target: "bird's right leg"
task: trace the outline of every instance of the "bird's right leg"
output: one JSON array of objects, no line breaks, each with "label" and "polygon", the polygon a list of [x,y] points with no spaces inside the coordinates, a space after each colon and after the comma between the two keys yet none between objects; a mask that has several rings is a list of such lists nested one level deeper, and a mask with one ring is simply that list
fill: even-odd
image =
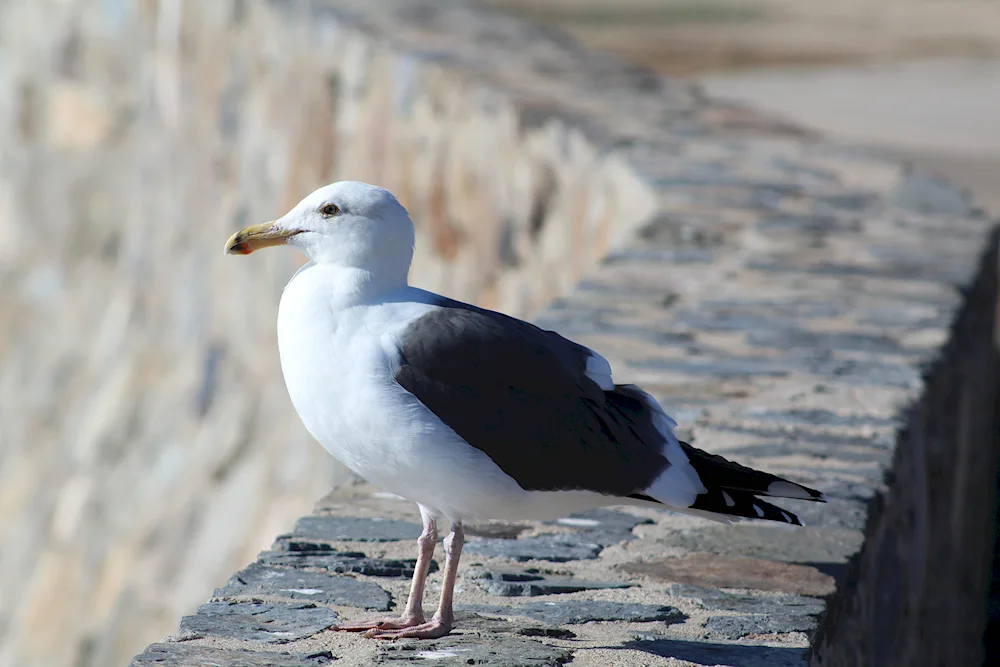
[{"label": "bird's right leg", "polygon": [[401,616],[350,622],[332,626],[331,629],[340,631],[397,630],[413,627],[425,623],[422,603],[427,575],[437,540],[437,521],[425,507],[418,505],[421,513],[423,528],[418,540],[418,554],[407,603]]}]

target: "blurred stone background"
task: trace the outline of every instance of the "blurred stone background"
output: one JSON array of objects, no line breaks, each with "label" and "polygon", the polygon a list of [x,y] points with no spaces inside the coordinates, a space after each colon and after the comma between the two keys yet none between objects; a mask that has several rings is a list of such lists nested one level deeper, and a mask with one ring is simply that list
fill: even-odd
[{"label": "blurred stone background", "polygon": [[486,4],[568,30],[587,46],[623,55],[665,74],[694,77],[712,97],[739,100],[782,115],[844,143],[879,148],[926,171],[939,174],[974,193],[978,204],[1000,212],[1000,57],[1000,4],[978,0],[847,0],[843,2],[803,0],[481,0]]},{"label": "blurred stone background", "polygon": [[[313,188],[338,177],[374,180],[395,189],[421,226],[414,280],[428,288],[527,316],[565,288],[611,244],[608,220],[639,221],[648,208],[625,173],[589,173],[590,159],[553,141],[525,147],[516,140],[516,122],[482,124],[428,73],[349,35],[329,46],[339,57],[316,59],[264,3],[251,0],[201,3],[190,0],[3,0],[0,4],[0,493],[0,665],[119,665],[160,636],[345,477],[298,425],[279,379],[273,332],[279,291],[300,260],[287,253],[266,253],[252,262],[225,261],[220,246],[234,228],[279,214]],[[619,0],[489,0],[489,4],[568,29],[594,48],[613,50],[669,74],[695,75],[712,94],[748,100],[835,135],[906,157],[972,189],[981,205],[1000,207],[1000,98],[1000,4],[970,0],[869,0],[835,4],[809,0]],[[536,167],[540,155],[602,187],[586,204],[592,225],[571,227],[577,191],[561,189],[544,213],[555,218],[540,236],[532,232],[533,204],[554,176]],[[401,124],[387,110],[395,103],[438,109]],[[475,181],[453,189],[440,185],[454,175]],[[412,94],[399,100],[390,79]],[[495,150],[476,151],[486,136]]]}]

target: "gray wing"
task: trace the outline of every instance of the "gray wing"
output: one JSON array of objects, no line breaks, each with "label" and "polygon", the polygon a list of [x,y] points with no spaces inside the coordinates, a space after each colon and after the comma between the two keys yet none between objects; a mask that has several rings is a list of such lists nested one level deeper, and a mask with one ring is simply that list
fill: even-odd
[{"label": "gray wing", "polygon": [[401,363],[395,379],[467,442],[485,453],[525,490],[586,490],[622,497],[641,492],[670,464],[661,453],[663,438],[655,428],[636,388],[623,384],[606,392],[587,375],[588,359],[597,356],[587,348],[513,317],[444,299],[439,307],[411,322],[400,335]]}]

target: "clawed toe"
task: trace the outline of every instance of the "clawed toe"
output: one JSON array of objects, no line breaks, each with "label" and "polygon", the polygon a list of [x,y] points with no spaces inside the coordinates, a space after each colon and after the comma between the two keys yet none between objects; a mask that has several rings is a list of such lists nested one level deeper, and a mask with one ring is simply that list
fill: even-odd
[{"label": "clawed toe", "polygon": [[392,618],[372,619],[352,622],[335,625],[330,628],[335,631],[356,632],[366,632],[366,636],[370,636],[370,633],[376,633],[386,631],[399,631],[414,627],[419,627],[426,624],[423,618],[417,617],[404,617]]},{"label": "clawed toe", "polygon": [[452,628],[451,624],[437,619],[434,619],[428,622],[399,629],[377,628],[369,629],[364,636],[370,638],[392,640],[406,638],[431,639],[442,637],[448,634]]}]

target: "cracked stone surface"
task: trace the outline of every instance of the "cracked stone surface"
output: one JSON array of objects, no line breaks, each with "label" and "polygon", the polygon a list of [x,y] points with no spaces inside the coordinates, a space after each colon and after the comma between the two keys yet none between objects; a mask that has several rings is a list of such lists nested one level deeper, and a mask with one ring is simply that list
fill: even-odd
[{"label": "cracked stone surface", "polygon": [[[354,573],[379,577],[412,577],[415,565],[415,559],[391,559],[369,558],[359,552],[333,552],[324,550],[273,551],[263,552],[259,555],[260,562],[266,565],[293,568],[303,568],[320,569],[330,573]],[[438,568],[437,561],[431,561],[430,572],[436,572]]]},{"label": "cracked stone surface", "polygon": [[470,539],[463,548],[467,553],[494,558],[506,558],[520,562],[535,560],[542,560],[552,562],[565,562],[577,560],[596,559],[602,550],[602,545],[587,541],[582,537],[558,535],[556,536],[545,535],[511,540],[489,539]]},{"label": "cracked stone surface", "polygon": [[264,664],[270,667],[321,667],[333,663],[336,659],[330,651],[324,651],[308,654],[279,653],[268,651],[252,651],[236,649],[224,649],[193,645],[168,644],[152,644],[147,649],[132,660],[129,667],[259,667]]},{"label": "cracked stone surface", "polygon": [[670,590],[673,595],[691,599],[704,608],[710,610],[721,610],[751,614],[780,615],[814,615],[822,613],[825,607],[822,599],[797,595],[762,595],[735,593],[712,588],[679,584],[670,586]]},{"label": "cracked stone surface", "polygon": [[484,570],[472,574],[484,591],[492,595],[503,597],[526,597],[615,588],[629,588],[632,584],[625,582],[603,582],[580,579],[564,576],[539,574],[528,571],[498,570]]},{"label": "cracked stone surface", "polygon": [[705,667],[713,667],[717,665],[729,665],[741,667],[800,667],[806,663],[806,649],[791,647],[739,645],[711,642],[683,640],[663,638],[655,639],[634,640],[625,644],[625,648],[629,648],[648,655],[679,660]]},{"label": "cracked stone surface", "polygon": [[632,529],[639,525],[652,523],[648,520],[612,510],[598,509],[577,514],[549,523],[560,527],[571,528],[570,532],[513,539],[479,538],[470,540],[465,547],[469,552],[488,557],[502,557],[521,562],[532,560],[543,560],[551,562],[564,562],[597,558],[604,547],[632,539]]},{"label": "cracked stone surface", "polygon": [[752,614],[736,616],[717,616],[711,617],[705,622],[705,627],[709,632],[709,637],[734,640],[741,639],[749,635],[765,635],[795,632],[811,633],[815,628],[816,622],[815,618],[807,616]]},{"label": "cracked stone surface", "polygon": [[681,622],[686,618],[683,613],[669,606],[629,603],[586,601],[539,602],[506,606],[494,605],[457,605],[458,610],[501,616],[524,616],[553,625],[579,624],[594,621],[612,621],[645,622],[656,621]]},{"label": "cracked stone surface", "polygon": [[410,540],[415,540],[421,533],[420,524],[388,518],[362,519],[350,517],[319,516],[301,518],[296,524],[294,533],[286,538],[295,541],[305,538],[312,540],[370,542],[380,542]]},{"label": "cracked stone surface", "polygon": [[216,590],[213,595],[217,598],[241,596],[267,596],[387,611],[390,607],[390,595],[377,584],[348,577],[282,568],[269,567],[261,563],[255,563],[233,575],[225,586]]},{"label": "cracked stone surface", "polygon": [[448,637],[438,640],[424,641],[402,640],[391,645],[378,655],[377,664],[389,664],[401,662],[414,662],[453,667],[464,667],[468,665],[488,665],[492,667],[555,667],[569,662],[571,657],[570,650],[546,645],[530,639],[506,638],[501,641],[489,641],[477,636],[464,637]]},{"label": "cracked stone surface", "polygon": [[635,563],[622,564],[621,569],[630,573],[643,575],[657,580],[678,582],[705,586],[709,585],[722,588],[752,588],[757,590],[820,596],[831,594],[835,589],[835,578],[818,567],[783,563],[755,558],[731,557],[699,552],[680,557]]},{"label": "cracked stone surface", "polygon": [[289,604],[253,602],[220,602],[207,603],[199,607],[196,613],[182,618],[178,638],[184,640],[207,637],[237,638],[271,644],[283,644],[306,638],[324,630],[338,621],[337,615],[328,608],[309,603]]}]

